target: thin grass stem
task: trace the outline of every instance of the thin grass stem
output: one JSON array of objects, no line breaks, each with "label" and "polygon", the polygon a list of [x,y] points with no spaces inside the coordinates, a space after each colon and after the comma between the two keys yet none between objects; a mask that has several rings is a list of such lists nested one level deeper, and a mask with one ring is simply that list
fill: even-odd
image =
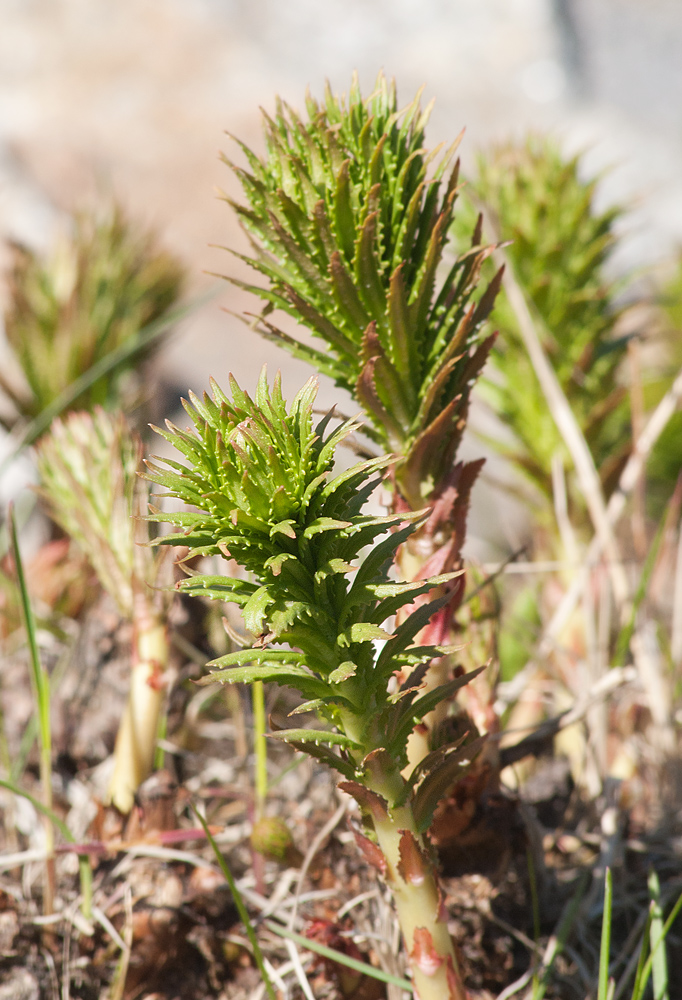
[{"label": "thin grass stem", "polygon": [[46,915],[52,914],[54,906],[55,882],[54,857],[54,832],[51,818],[52,808],[52,748],[50,710],[50,685],[49,676],[41,663],[37,641],[35,619],[28,592],[20,550],[13,509],[11,504],[8,510],[8,518],[12,547],[20,593],[22,610],[30,655],[31,667],[32,688],[37,710],[39,743],[40,777],[43,803],[45,807],[44,818],[47,857],[46,863],[43,908]]},{"label": "thin grass stem", "polygon": [[274,933],[326,958],[360,972],[375,979],[413,993],[414,988],[411,982],[393,975],[359,960],[353,958],[279,925],[267,919],[264,924]]},{"label": "thin grass stem", "polygon": [[268,793],[266,722],[264,687],[262,681],[256,681],[251,685],[254,722],[254,745],[256,766],[255,777],[255,816],[257,821],[263,817]]},{"label": "thin grass stem", "polygon": [[682,893],[676,902],[663,927],[659,936],[656,941],[651,943],[651,950],[642,970],[639,984],[640,986],[639,992],[633,996],[633,1000],[641,1000],[652,972],[653,963],[657,952],[661,947],[665,947],[665,940],[682,907]]},{"label": "thin grass stem", "polygon": [[605,875],[605,886],[603,916],[600,952],[597,1000],[609,1000],[609,970],[612,914],[613,890],[611,869],[607,867]]},{"label": "thin grass stem", "polygon": [[254,928],[243,900],[233,876],[222,853],[219,849],[204,818],[192,803],[191,808],[202,827],[232,894],[236,906],[253,950],[254,959],[264,981],[270,1000],[277,1000],[276,994],[266,967],[263,954]]}]

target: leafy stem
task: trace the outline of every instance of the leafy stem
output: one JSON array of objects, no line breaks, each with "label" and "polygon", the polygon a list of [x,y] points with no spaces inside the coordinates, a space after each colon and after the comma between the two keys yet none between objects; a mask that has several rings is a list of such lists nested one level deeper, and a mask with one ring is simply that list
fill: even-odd
[{"label": "leafy stem", "polygon": [[[326,727],[282,730],[274,735],[332,767],[343,775],[342,787],[359,801],[374,840],[361,841],[393,888],[418,991],[423,1000],[462,997],[455,955],[439,910],[436,874],[423,838],[439,800],[472,758],[458,744],[443,747],[404,779],[407,740],[416,722],[467,682],[468,675],[431,690],[423,682],[430,662],[447,651],[444,647],[415,645],[415,637],[433,613],[445,605],[460,573],[447,573],[415,582],[397,582],[390,577],[397,548],[417,530],[424,513],[372,516],[362,510],[391,456],[364,462],[333,476],[334,448],[357,426],[352,419],[331,430],[329,415],[313,426],[315,379],[308,381],[287,410],[278,375],[271,390],[263,370],[253,401],[231,378],[231,400],[214,382],[212,395],[186,403],[195,431],[182,431],[170,423],[161,434],[185,456],[186,465],[172,460],[149,462],[147,477],[195,510],[163,512],[153,507],[149,518],[174,524],[183,531],[156,539],[159,545],[186,545],[190,555],[228,555],[248,571],[248,577],[194,574],[176,586],[184,592],[237,603],[255,640],[254,647],[218,658],[205,682],[245,683],[270,681],[297,689]],[[389,631],[386,620],[437,588],[441,593]],[[411,673],[401,684],[396,680],[407,667]]]}]

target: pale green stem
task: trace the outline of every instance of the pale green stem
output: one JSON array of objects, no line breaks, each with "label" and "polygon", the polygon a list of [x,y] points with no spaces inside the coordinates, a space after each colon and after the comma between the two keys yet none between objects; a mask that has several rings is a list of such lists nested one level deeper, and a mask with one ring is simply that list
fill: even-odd
[{"label": "pale green stem", "polygon": [[[432,736],[448,715],[449,701],[443,701],[436,708],[426,715],[422,721],[410,734],[407,745],[408,766],[404,773],[410,773],[416,765],[421,762],[433,748],[431,744]],[[432,540],[419,532],[400,548],[397,560],[403,580],[410,581],[418,579],[426,562],[433,554],[435,546]],[[425,679],[424,693],[443,685],[451,678],[448,657],[441,657],[432,662]]]},{"label": "pale green stem", "polygon": [[[447,927],[447,916],[443,907],[435,870],[414,820],[411,804],[392,808],[386,814],[373,814],[375,833],[386,863],[385,879],[391,890],[412,973],[416,1000],[465,1000],[466,996],[453,943]],[[376,776],[366,784],[389,802],[394,801],[402,780],[397,772]],[[401,841],[406,831],[411,834],[421,853],[420,863],[415,867],[405,863],[405,859],[401,859]]]},{"label": "pale green stem", "polygon": [[[410,800],[404,805],[393,806],[404,798],[405,781],[396,764],[386,757],[373,755],[373,763],[365,768],[363,785],[387,802],[388,809],[371,808],[374,831],[385,862],[385,879],[393,894],[398,919],[413,976],[416,1000],[467,1000],[454,946],[447,927],[447,915],[442,904],[436,869],[415,821]],[[361,717],[350,712],[342,712],[341,728],[363,748],[363,759],[381,744],[381,736],[371,718]],[[401,857],[401,843],[410,834],[414,850],[411,857]]]},{"label": "pale green stem", "polygon": [[[54,855],[54,832],[52,822],[46,814],[43,818],[45,837],[46,863],[44,899],[43,907],[45,915],[51,915],[54,909],[55,866]],[[47,811],[52,812],[53,804],[51,776],[51,744],[45,745],[41,739],[40,758],[40,771],[43,803]]]},{"label": "pale green stem", "polygon": [[135,609],[133,656],[128,700],[118,733],[114,752],[115,764],[108,792],[108,798],[122,813],[127,814],[132,809],[135,794],[141,783],[152,773],[160,715],[164,699],[163,676],[168,662],[169,646],[166,626],[143,600],[139,600]]},{"label": "pale green stem", "polygon": [[88,921],[92,920],[93,884],[91,863],[88,855],[79,855],[79,868],[80,884],[82,900],[81,910],[84,916]]},{"label": "pale green stem", "polygon": [[267,757],[265,705],[263,681],[254,681],[252,685],[252,698],[254,721],[254,745],[256,761],[256,778],[255,785],[256,795],[255,812],[257,820],[263,817],[268,791]]}]

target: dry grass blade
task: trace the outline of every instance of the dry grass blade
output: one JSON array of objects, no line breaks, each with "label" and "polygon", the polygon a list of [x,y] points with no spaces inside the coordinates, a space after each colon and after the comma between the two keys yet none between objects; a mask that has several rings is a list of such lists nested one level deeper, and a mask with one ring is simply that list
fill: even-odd
[{"label": "dry grass blade", "polygon": [[546,356],[539,338],[535,322],[522,289],[515,277],[509,259],[502,249],[498,249],[493,253],[498,263],[505,266],[503,282],[509,301],[515,313],[526,349],[544,393],[548,407],[562,435],[573,460],[580,485],[600,544],[607,556],[614,594],[622,616],[626,613],[629,594],[628,581],[622,566],[620,551],[607,510],[599,478],[590,450],[554,371]]},{"label": "dry grass blade", "polygon": [[[677,408],[682,397],[682,371],[679,372],[672,386],[651,415],[624,468],[616,488],[609,499],[606,511],[612,531],[618,523],[625,509],[627,499],[638,480],[653,448]],[[504,696],[505,701],[510,701],[535,670],[537,665],[551,654],[557,638],[568,622],[588,582],[591,569],[596,565],[603,550],[602,538],[596,533],[589,545],[579,572],[575,577],[559,603],[537,644],[535,656],[509,686],[509,695]],[[678,634],[682,637],[682,625]]]}]

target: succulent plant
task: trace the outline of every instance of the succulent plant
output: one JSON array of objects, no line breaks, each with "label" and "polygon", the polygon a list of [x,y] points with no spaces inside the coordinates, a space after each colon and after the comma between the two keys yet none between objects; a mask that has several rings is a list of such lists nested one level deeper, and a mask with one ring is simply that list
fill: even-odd
[{"label": "succulent plant", "polygon": [[[430,662],[449,649],[412,644],[435,611],[447,604],[457,572],[414,582],[395,582],[390,573],[397,548],[413,533],[423,514],[373,516],[361,510],[392,456],[371,459],[333,477],[334,449],[358,425],[350,420],[329,431],[330,415],[313,425],[314,378],[302,388],[287,411],[277,376],[271,391],[263,372],[253,401],[231,378],[232,400],[213,382],[211,395],[185,404],[195,428],[184,432],[170,423],[162,435],[186,461],[149,462],[148,479],[195,509],[165,512],[153,507],[151,517],[177,526],[181,532],[159,537],[158,544],[187,546],[191,555],[227,555],[249,571],[249,578],[194,574],[177,585],[182,592],[237,603],[255,640],[253,648],[233,652],[215,661],[206,681],[231,683],[269,681],[295,688],[306,700],[298,711],[313,711],[333,728],[298,728],[277,732],[279,738],[341,772],[343,788],[358,799],[375,841],[358,833],[360,845],[384,873],[393,890],[419,996],[424,1000],[463,997],[447,925],[440,920],[437,881],[423,838],[441,794],[463,771],[475,750],[455,744],[443,746],[404,777],[400,771],[408,765],[406,743],[415,724],[439,702],[466,684],[474,672],[429,691],[422,684]],[[398,611],[438,587],[441,596],[421,606],[390,632],[385,625]],[[400,685],[394,679],[405,666],[412,671]]]}]

